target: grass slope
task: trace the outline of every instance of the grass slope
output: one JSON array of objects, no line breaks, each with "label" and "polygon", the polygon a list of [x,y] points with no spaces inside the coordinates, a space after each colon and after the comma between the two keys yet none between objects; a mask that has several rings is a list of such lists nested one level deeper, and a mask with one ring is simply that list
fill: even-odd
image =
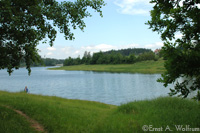
[{"label": "grass slope", "polygon": [[150,74],[157,73],[163,73],[165,71],[164,64],[164,60],[161,59],[157,61],[148,61],[138,62],[134,64],[126,64],[108,65],[83,65],[67,66],[55,68],[50,68],[50,70],[68,70],[72,71],[75,70],[82,71],[80,70],[86,71],[90,71],[107,72],[116,72],[133,73],[146,73]]},{"label": "grass slope", "polygon": [[30,133],[35,132],[34,129],[30,128],[30,124],[26,122],[26,119],[22,117],[15,112],[7,108],[0,106],[0,132],[5,133],[15,133],[13,132],[19,133],[21,132],[24,133],[22,132],[26,133],[24,132]]},{"label": "grass slope", "polygon": [[[144,124],[145,125],[152,125],[157,128],[169,126],[171,130],[176,131],[175,125],[189,125],[194,128],[200,128],[200,105],[196,102],[189,100],[169,97],[159,98],[152,100],[138,101],[129,103],[119,106],[109,105],[101,103],[96,102],[76,100],[72,100],[55,97],[35,95],[31,94],[19,93],[11,93],[0,91],[0,105],[8,105],[14,108],[22,111],[32,118],[36,120],[46,128],[44,129],[48,132],[92,132],[111,132],[115,133],[120,132],[143,132],[142,128]],[[27,128],[27,124],[25,120],[12,111],[2,106],[0,106],[1,117],[0,122],[0,127],[2,132],[16,132],[16,127],[20,126],[19,132],[34,132],[31,128]]]}]

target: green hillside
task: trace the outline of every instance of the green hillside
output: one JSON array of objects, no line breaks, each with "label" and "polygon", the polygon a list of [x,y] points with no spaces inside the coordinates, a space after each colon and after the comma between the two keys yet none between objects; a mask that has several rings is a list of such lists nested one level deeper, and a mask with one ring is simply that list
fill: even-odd
[{"label": "green hillside", "polygon": [[[200,128],[200,107],[198,103],[190,100],[184,99],[167,97],[163,97],[151,100],[138,101],[129,103],[119,106],[109,105],[101,103],[89,101],[77,100],[72,100],[55,97],[35,95],[31,94],[21,93],[11,93],[0,91],[0,126],[1,132],[18,132],[23,133],[32,132],[36,132],[30,125],[24,117],[19,115],[11,109],[10,109],[5,106],[9,106],[11,108],[16,109],[21,111],[31,118],[35,120],[39,123],[44,127],[45,132],[55,132],[59,133],[68,132],[72,133],[81,132],[90,132],[94,133],[103,132],[108,132],[112,133],[121,132],[143,132],[143,130],[158,128],[164,130],[167,126],[171,128],[169,129],[177,132],[176,125],[183,125],[183,127],[190,124],[190,128]],[[153,126],[155,128],[150,128]]]},{"label": "green hillside", "polygon": [[149,74],[158,73],[163,73],[165,71],[164,64],[164,60],[160,59],[157,61],[145,61],[139,62],[132,64],[124,64],[106,65],[81,65],[67,66],[54,68],[50,68],[50,70],[68,70],[89,71],[106,72],[116,72],[133,73],[151,73]]}]

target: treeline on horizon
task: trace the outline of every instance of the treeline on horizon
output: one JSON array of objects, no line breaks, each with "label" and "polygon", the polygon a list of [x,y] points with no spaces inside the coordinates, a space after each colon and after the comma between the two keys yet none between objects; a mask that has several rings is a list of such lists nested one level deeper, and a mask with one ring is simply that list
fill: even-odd
[{"label": "treeline on horizon", "polygon": [[160,57],[162,55],[156,54],[150,49],[140,48],[127,48],[129,49],[113,50],[112,50],[104,52],[101,51],[96,53],[93,53],[93,55],[89,54],[91,53],[86,51],[85,52],[82,58],[80,58],[80,56],[76,58],[72,58],[70,57],[66,59],[65,60],[63,64],[65,66],[77,65],[84,64],[88,65],[99,64],[131,64],[142,61],[151,60],[157,61]]},{"label": "treeline on horizon", "polygon": [[[32,67],[43,66],[55,66],[59,64],[63,64],[65,60],[64,59],[60,59],[46,58],[41,58],[40,56],[40,62],[36,63],[34,63],[31,65]],[[26,65],[24,60],[22,60],[20,64],[21,67],[25,67]]]},{"label": "treeline on horizon", "polygon": [[[86,51],[85,52],[82,58],[80,58],[80,56],[76,58],[73,58],[69,57],[65,59],[64,59],[44,58],[40,57],[41,62],[35,63],[32,64],[32,67],[43,66],[55,66],[59,64],[66,66],[74,65],[87,64],[85,65],[100,64],[132,64],[136,62],[148,60],[154,60],[154,61],[158,60],[161,56],[160,54],[155,54],[151,49],[139,48],[127,48],[129,49],[113,50],[102,52],[102,51],[95,53],[94,52],[92,56],[91,53]],[[25,62],[23,59],[20,64],[21,67],[26,67]]]}]

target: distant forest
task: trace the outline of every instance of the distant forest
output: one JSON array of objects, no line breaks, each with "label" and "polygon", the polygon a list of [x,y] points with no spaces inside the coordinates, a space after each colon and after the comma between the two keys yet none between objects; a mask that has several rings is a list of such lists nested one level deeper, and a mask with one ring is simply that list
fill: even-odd
[{"label": "distant forest", "polygon": [[[55,66],[59,64],[63,64],[64,63],[64,59],[60,59],[46,58],[41,58],[41,60],[40,58],[41,62],[35,63],[34,62],[31,66],[35,67],[40,66]],[[25,63],[25,62],[23,59],[20,64],[22,68],[23,67],[26,66]]]},{"label": "distant forest", "polygon": [[132,54],[136,55],[136,56],[146,52],[152,52],[152,50],[151,49],[139,48],[128,48],[128,49],[114,50],[112,50],[104,52],[102,52],[106,54],[119,53],[124,56],[128,56]]},{"label": "distant forest", "polygon": [[89,54],[91,53],[86,51],[85,52],[82,58],[78,57],[79,58],[72,58],[70,57],[66,59],[65,60],[63,65],[66,66],[74,65],[87,64],[108,64],[132,64],[136,62],[148,60],[152,60],[157,61],[160,57],[160,55],[159,54],[155,54],[151,49],[139,48],[128,48],[130,49],[112,50],[104,52],[101,51],[93,54],[94,55]]},{"label": "distant forest", "polygon": [[[86,51],[85,52],[82,58],[80,58],[80,56],[76,58],[73,58],[69,57],[65,59],[61,59],[45,58],[41,58],[41,62],[32,64],[32,66],[55,66],[59,64],[61,65],[68,66],[73,65],[88,64],[86,65],[93,64],[132,64],[136,62],[148,60],[157,60],[161,57],[160,56],[159,54],[155,54],[151,49],[139,48],[127,48],[129,49],[113,50],[102,52],[102,51],[95,53],[94,52],[92,56],[91,53]],[[24,60],[22,60],[21,63],[21,67],[22,67],[26,66]]]}]

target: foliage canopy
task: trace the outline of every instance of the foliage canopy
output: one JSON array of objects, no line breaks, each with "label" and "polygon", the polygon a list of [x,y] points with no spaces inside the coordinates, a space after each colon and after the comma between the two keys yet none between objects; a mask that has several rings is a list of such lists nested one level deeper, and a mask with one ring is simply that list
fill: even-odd
[{"label": "foliage canopy", "polygon": [[84,30],[86,26],[83,19],[92,15],[87,11],[88,6],[101,14],[99,15],[102,16],[102,12],[101,9],[105,4],[103,0],[78,0],[75,2],[65,1],[60,3],[55,0],[25,0],[27,1],[19,0],[1,0],[0,3],[0,50],[0,69],[8,68],[7,69],[10,75],[14,68],[18,69],[20,65],[20,61],[25,58],[26,66],[30,75],[30,65],[34,62],[39,61],[38,49],[36,47],[40,41],[47,42],[47,38],[51,47],[52,46],[57,34],[56,27],[64,34],[65,39],[70,40],[74,40],[74,35],[70,30],[78,28]]},{"label": "foliage canopy", "polygon": [[[170,89],[171,91],[170,95],[181,94],[178,96],[187,97],[191,92],[200,90],[200,1],[198,0],[151,0],[150,2],[155,4],[151,13],[151,20],[147,23],[153,31],[155,31],[161,34],[161,37],[164,42],[164,45],[162,49],[163,55],[166,60],[165,65],[166,71],[158,81],[164,83],[164,86],[167,86],[168,84],[175,83],[174,89]],[[178,34],[181,34],[181,38],[174,37]],[[197,93],[196,98],[200,99],[199,93]]]},{"label": "foliage canopy", "polygon": [[[89,65],[89,64],[93,65],[98,64],[131,64],[142,61],[151,60],[157,61],[159,58],[154,52],[149,49],[139,48],[134,48],[132,49],[128,48],[130,49],[114,50],[104,52],[100,51],[100,52],[93,53],[93,55],[90,55],[90,52],[85,51],[84,55],[82,58],[82,60],[80,57],[76,58],[72,58],[70,57],[66,59],[65,60],[63,65],[65,66],[76,65],[85,64]],[[136,56],[135,54],[136,52]]]}]

